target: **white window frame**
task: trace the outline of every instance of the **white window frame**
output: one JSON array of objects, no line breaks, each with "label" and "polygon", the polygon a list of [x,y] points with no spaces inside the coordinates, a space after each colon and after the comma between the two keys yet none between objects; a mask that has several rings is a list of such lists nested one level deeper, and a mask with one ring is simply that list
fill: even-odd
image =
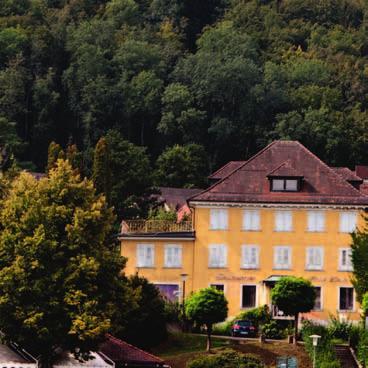
[{"label": "white window frame", "polygon": [[[258,285],[254,283],[248,283],[246,284],[240,284],[240,309],[245,310],[254,308],[258,306],[258,295],[259,291],[258,290]],[[243,300],[243,286],[254,286],[255,288],[255,305],[253,306],[245,307],[244,308],[242,304]]]},{"label": "white window frame", "polygon": [[[182,268],[182,257],[183,259],[182,250],[182,245],[178,244],[165,244],[164,249],[164,267],[167,268]],[[168,260],[168,256],[167,251],[168,253],[169,249],[179,249],[179,259],[177,263],[175,264],[169,264]]]},{"label": "white window frame", "polygon": [[[292,264],[292,247],[287,245],[278,245],[273,247],[273,253],[274,251],[273,258],[273,269],[278,270],[291,270]],[[281,250],[282,249],[288,249],[288,259],[289,261],[287,266],[285,265],[278,265],[277,262],[277,255],[279,250]]]},{"label": "white window frame", "polygon": [[[356,298],[355,291],[352,285],[345,285],[347,286],[341,285],[343,286],[338,286],[338,302],[337,307],[338,312],[340,312],[351,313],[356,311]],[[340,309],[340,290],[343,288],[349,288],[353,290],[353,308],[351,309]]]},{"label": "white window frame", "polygon": [[[326,223],[326,216],[325,211],[318,211],[314,210],[312,211],[308,211],[307,214],[307,231],[310,232],[323,232],[325,231]],[[322,214],[323,218],[323,226],[320,228],[318,228],[318,224],[316,227],[316,225],[318,222],[318,220],[314,218],[313,220],[314,215],[315,216],[321,216]]]},{"label": "white window frame", "polygon": [[[339,229],[340,233],[350,233],[354,232],[357,228],[358,217],[358,213],[355,211],[345,211],[339,213]],[[344,216],[354,217],[354,222],[355,222],[354,226],[349,227],[349,229],[345,229],[344,220]],[[351,221],[351,218],[348,220]]]},{"label": "white window frame", "polygon": [[[210,244],[208,248],[208,268],[226,268],[227,266],[227,245],[225,244]],[[216,265],[211,264],[211,249],[220,248],[218,247],[223,247],[224,251],[224,262],[220,264],[216,264]]]},{"label": "white window frame", "polygon": [[[242,226],[242,230],[245,231],[260,231],[261,229],[261,214],[260,210],[254,209],[244,209],[243,211]],[[247,216],[249,219],[249,221],[246,220]]]},{"label": "white window frame", "polygon": [[[341,271],[352,272],[353,270],[353,264],[351,259],[352,249],[349,247],[341,247],[340,249],[339,247],[338,264],[338,270]],[[350,253],[350,264],[344,265],[342,263],[342,255],[344,251],[348,251],[346,252]]]},{"label": "white window frame", "polygon": [[[292,232],[293,230],[293,211],[289,210],[276,210],[274,213],[274,231],[277,232]],[[290,221],[291,219],[290,225],[288,228],[284,226],[282,228],[278,228],[278,217],[282,215],[283,216],[287,215],[286,214],[290,216]]]},{"label": "white window frame", "polygon": [[[228,208],[210,208],[210,214],[209,225],[210,230],[228,230],[229,217],[229,213]],[[214,217],[219,216],[220,216],[221,212],[224,216],[224,220],[225,218],[224,224],[220,224],[218,217],[215,221]]]},{"label": "white window frame", "polygon": [[[155,245],[151,243],[138,243],[136,249],[136,267],[139,268],[153,268],[155,265]],[[152,261],[150,265],[146,264],[142,265],[140,262],[140,255],[139,257],[140,249],[144,247],[145,248],[149,248],[151,249],[152,257]]]},{"label": "white window frame", "polygon": [[[241,247],[241,269],[259,269],[260,252],[260,248],[258,245],[254,244],[243,244]],[[248,264],[244,263],[244,255],[245,249],[249,249],[250,251],[253,249],[257,250],[256,251],[256,260],[255,264]]]},{"label": "white window frame", "polygon": [[323,286],[317,285],[313,285],[314,288],[319,288],[320,290],[320,308],[318,309],[316,309],[313,307],[312,311],[323,311],[324,302],[323,297]]},{"label": "white window frame", "polygon": [[[323,270],[324,266],[324,247],[320,246],[308,246],[306,249],[306,253],[305,266],[306,270],[314,270],[319,271]],[[321,261],[321,265],[316,265],[312,264],[311,266],[308,262],[309,260],[309,251],[312,250],[319,250],[320,252]]]}]

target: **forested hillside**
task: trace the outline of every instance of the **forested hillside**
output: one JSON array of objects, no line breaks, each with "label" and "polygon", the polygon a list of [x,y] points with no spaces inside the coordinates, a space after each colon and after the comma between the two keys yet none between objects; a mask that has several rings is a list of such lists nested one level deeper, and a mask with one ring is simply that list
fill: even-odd
[{"label": "forested hillside", "polygon": [[115,146],[125,147],[115,159],[122,159],[124,150],[133,150],[132,157],[140,157],[136,163],[141,168],[119,166],[115,170],[123,170],[118,174],[147,173],[157,185],[204,186],[207,173],[229,160],[245,159],[272,140],[280,138],[297,139],[330,164],[341,165],[368,164],[368,130],[368,4],[363,0],[52,0],[0,0],[0,144],[13,151],[21,166],[43,171],[47,161],[47,149],[52,140],[64,147],[75,143],[81,153],[85,173],[91,175],[94,149],[99,138],[107,134]]}]

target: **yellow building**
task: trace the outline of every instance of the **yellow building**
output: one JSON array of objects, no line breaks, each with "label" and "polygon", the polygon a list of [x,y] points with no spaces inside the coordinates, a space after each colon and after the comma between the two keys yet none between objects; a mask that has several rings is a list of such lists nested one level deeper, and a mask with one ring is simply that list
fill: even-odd
[{"label": "yellow building", "polygon": [[230,162],[211,176],[212,186],[187,200],[193,215],[193,220],[176,224],[165,224],[152,221],[125,222],[121,236],[122,254],[128,258],[126,273],[132,274],[137,272],[157,285],[169,299],[182,298],[184,284],[186,293],[212,285],[223,290],[229,302],[229,316],[235,316],[242,310],[266,304],[270,306],[276,318],[283,318],[282,313],[271,306],[270,291],[280,277],[287,275],[303,276],[315,285],[318,295],[314,310],[303,317],[326,321],[331,314],[344,319],[359,320],[359,309],[351,283],[351,232],[363,225],[362,213],[368,206],[368,197],[361,189],[365,186],[362,179],[349,169],[329,167],[298,142],[292,141],[275,141],[247,161]]}]

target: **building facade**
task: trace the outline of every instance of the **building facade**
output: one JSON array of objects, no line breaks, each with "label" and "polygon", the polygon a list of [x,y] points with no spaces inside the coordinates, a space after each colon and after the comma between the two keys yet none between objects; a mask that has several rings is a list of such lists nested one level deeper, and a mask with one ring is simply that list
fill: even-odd
[{"label": "building facade", "polygon": [[223,290],[229,302],[229,316],[235,316],[242,310],[266,304],[270,306],[276,318],[286,318],[281,311],[277,311],[271,304],[271,290],[280,277],[287,275],[300,276],[310,280],[316,288],[317,294],[315,309],[303,317],[323,321],[327,320],[330,314],[342,319],[359,320],[359,308],[351,282],[352,270],[350,245],[352,232],[363,226],[363,214],[368,207],[368,197],[364,191],[365,186],[363,179],[347,168],[330,168],[297,141],[275,141],[247,161],[231,162],[209,177],[213,184],[207,189],[187,200],[193,215],[192,224],[177,224],[172,228],[155,231],[145,224],[144,231],[126,224],[121,236],[122,254],[128,258],[126,273],[131,274],[137,272],[157,285],[168,299],[182,298],[185,278],[185,294],[211,285]]}]

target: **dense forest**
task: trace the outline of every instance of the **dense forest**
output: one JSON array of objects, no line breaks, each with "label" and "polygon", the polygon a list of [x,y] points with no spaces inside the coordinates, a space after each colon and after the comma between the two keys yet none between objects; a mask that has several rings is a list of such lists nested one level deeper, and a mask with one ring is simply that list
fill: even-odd
[{"label": "dense forest", "polygon": [[[0,0],[0,136],[1,158],[4,162],[12,151],[20,166],[38,172],[46,169],[49,143],[55,141],[65,149],[77,147],[82,171],[92,177],[94,149],[102,136],[109,145],[112,179],[115,190],[137,195],[152,184],[176,186],[204,186],[208,173],[230,160],[245,159],[274,139],[297,139],[331,165],[368,164],[368,4],[363,0],[21,0]],[[124,184],[134,189],[125,190]]]}]

